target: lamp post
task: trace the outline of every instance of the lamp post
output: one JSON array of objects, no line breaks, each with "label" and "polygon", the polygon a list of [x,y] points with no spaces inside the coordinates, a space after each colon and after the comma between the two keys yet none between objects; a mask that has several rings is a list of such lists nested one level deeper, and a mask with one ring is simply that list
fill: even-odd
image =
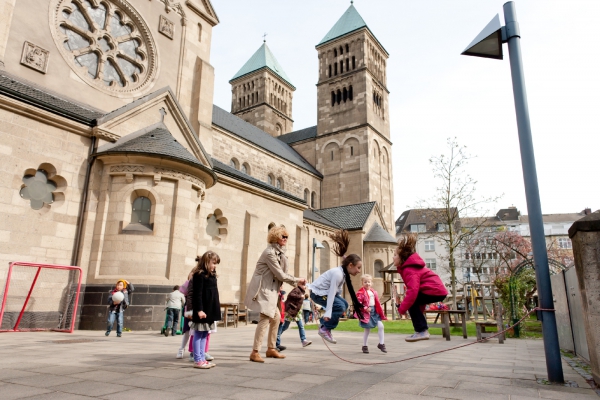
[{"label": "lamp post", "polygon": [[[521,54],[519,25],[517,20],[514,2],[510,1],[503,5],[504,12],[505,26],[500,26],[500,20],[498,14],[494,18],[465,50],[462,54],[486,58],[503,59],[502,43],[508,43],[509,57],[510,63],[519,139],[524,182],[526,197],[538,293],[541,308],[549,310],[554,308],[545,238],[538,185],[531,131]],[[562,368],[555,315],[553,311],[540,311],[537,318],[542,322],[542,329],[549,382],[564,383],[564,377]]]},{"label": "lamp post", "polygon": [[315,239],[317,238],[313,238],[312,251],[312,267],[311,278],[311,282],[314,282],[314,277],[316,269],[315,261],[316,257],[316,249],[323,249],[324,247],[320,242]]}]

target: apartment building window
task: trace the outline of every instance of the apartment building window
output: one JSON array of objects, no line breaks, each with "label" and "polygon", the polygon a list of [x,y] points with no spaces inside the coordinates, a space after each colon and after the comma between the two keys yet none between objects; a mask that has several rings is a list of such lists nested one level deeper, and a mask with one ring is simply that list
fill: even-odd
[{"label": "apartment building window", "polygon": [[411,224],[410,227],[410,231],[413,232],[425,232],[426,230],[426,225],[424,224]]},{"label": "apartment building window", "polygon": [[448,226],[448,224],[440,223],[438,223],[437,226],[437,231],[440,232],[447,232],[449,231]]},{"label": "apartment building window", "polygon": [[435,251],[435,241],[433,240],[426,240],[424,241],[425,247],[425,251]]},{"label": "apartment building window", "polygon": [[570,239],[568,238],[559,238],[558,241],[559,247],[563,249],[572,249],[572,243]]},{"label": "apartment building window", "polygon": [[437,267],[436,264],[436,259],[432,259],[428,258],[429,259],[425,259],[426,265],[426,267],[433,271],[435,271]]}]

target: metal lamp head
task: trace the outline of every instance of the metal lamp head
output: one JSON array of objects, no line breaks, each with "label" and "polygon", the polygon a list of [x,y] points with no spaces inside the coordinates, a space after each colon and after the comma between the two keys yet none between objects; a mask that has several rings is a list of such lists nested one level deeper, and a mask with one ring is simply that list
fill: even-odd
[{"label": "metal lamp head", "polygon": [[503,54],[502,45],[503,41],[502,28],[500,21],[499,15],[497,14],[471,43],[467,47],[460,55],[465,55],[497,59],[503,60]]}]

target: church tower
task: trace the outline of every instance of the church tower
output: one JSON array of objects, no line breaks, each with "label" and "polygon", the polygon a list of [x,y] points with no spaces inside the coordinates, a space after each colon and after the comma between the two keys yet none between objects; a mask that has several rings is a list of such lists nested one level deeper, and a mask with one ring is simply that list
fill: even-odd
[{"label": "church tower", "polygon": [[232,98],[231,113],[254,125],[275,137],[291,132],[293,127],[292,112],[292,99],[295,88],[265,42],[261,46],[235,75],[230,81],[232,88]]},{"label": "church tower", "polygon": [[318,117],[314,159],[318,170],[324,175],[322,187],[321,204],[322,208],[377,201],[388,231],[393,231],[393,194],[388,92],[386,84],[386,64],[389,55],[352,4],[316,47],[319,61],[319,79],[317,84],[318,102]]}]

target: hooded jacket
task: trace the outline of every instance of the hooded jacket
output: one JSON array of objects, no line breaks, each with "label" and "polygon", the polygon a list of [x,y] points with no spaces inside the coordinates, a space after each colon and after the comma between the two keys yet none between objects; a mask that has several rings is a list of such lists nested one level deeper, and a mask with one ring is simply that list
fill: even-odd
[{"label": "hooded jacket", "polygon": [[298,314],[302,307],[304,300],[305,289],[299,286],[297,286],[289,293],[285,301],[284,309],[286,315],[290,316],[295,318]]},{"label": "hooded jacket", "polygon": [[416,300],[419,293],[435,296],[447,296],[448,292],[438,275],[425,266],[426,265],[422,258],[417,253],[413,253],[401,266],[397,267],[397,271],[401,276],[407,288],[406,295],[398,309],[400,314],[406,313]]},{"label": "hooded jacket", "polygon": [[[356,294],[358,300],[363,306],[362,314],[364,319],[359,320],[364,323],[368,323],[370,319],[370,313],[367,313],[366,310],[369,306],[370,299],[367,291],[363,286]],[[382,320],[388,320],[382,308],[379,298],[378,293],[374,289],[370,289],[374,295],[375,305],[374,307],[376,312]],[[359,318],[355,312],[354,317]]]}]

